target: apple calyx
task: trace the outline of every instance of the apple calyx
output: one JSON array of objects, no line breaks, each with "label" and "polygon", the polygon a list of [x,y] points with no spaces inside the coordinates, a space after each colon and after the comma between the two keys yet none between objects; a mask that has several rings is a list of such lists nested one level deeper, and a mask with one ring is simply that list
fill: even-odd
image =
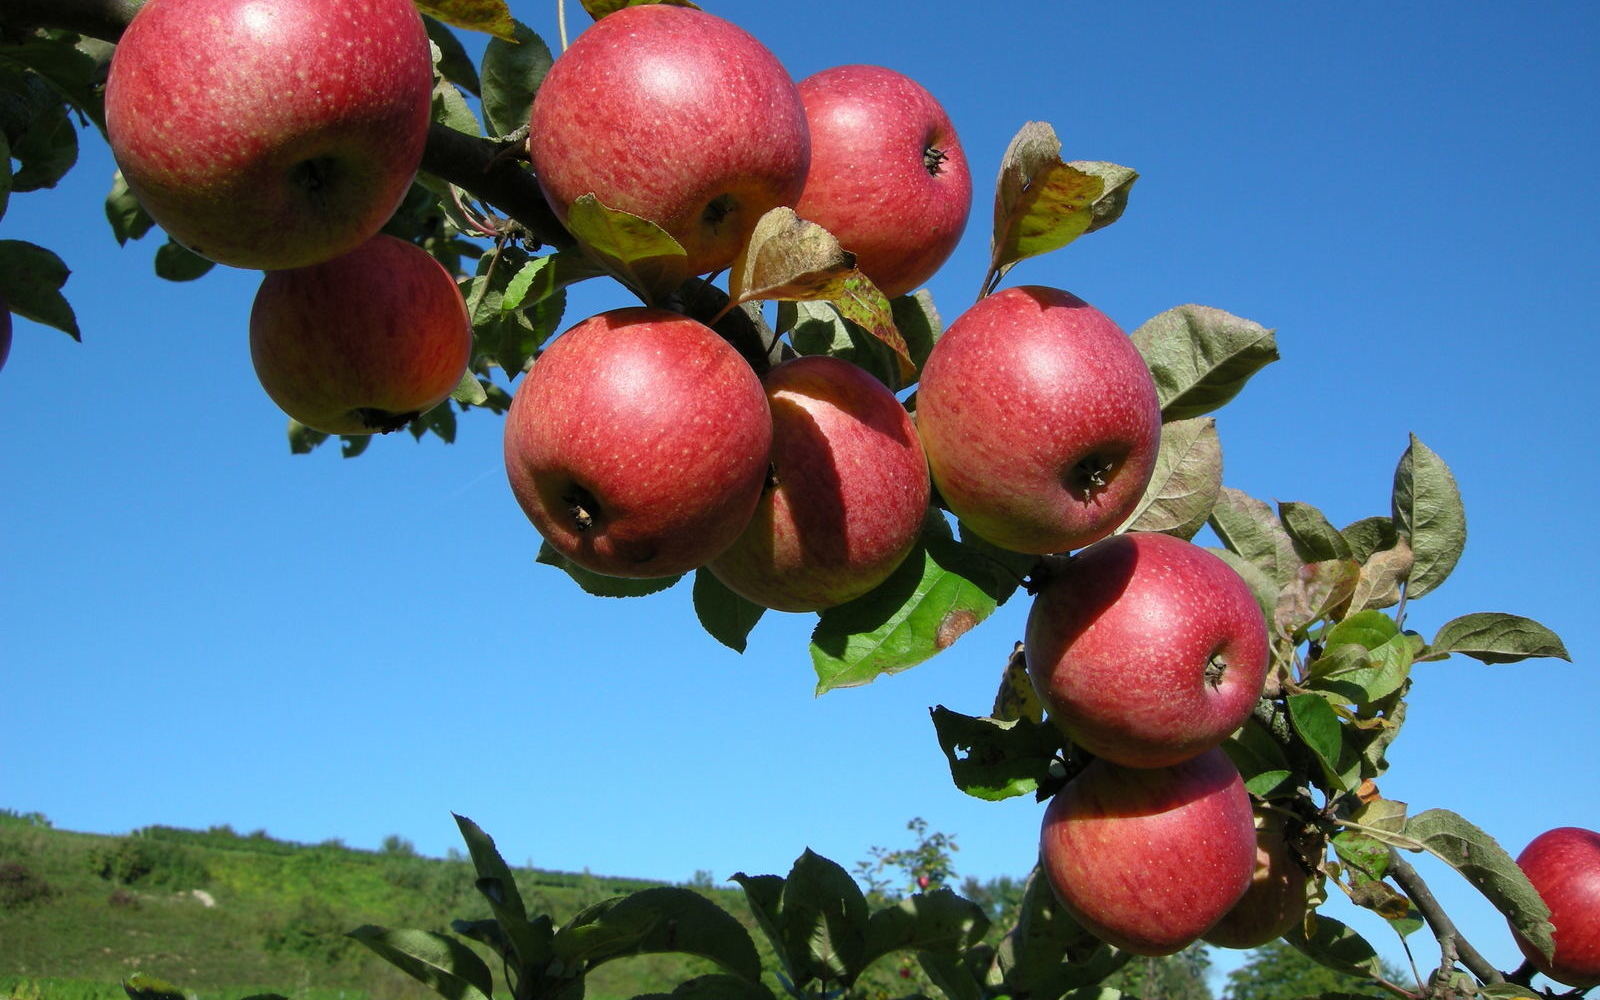
[{"label": "apple calyx", "polygon": [[1205,683],[1213,689],[1220,688],[1224,676],[1228,665],[1219,647],[1208,659],[1203,675]]},{"label": "apple calyx", "polygon": [[1085,502],[1092,502],[1102,492],[1108,488],[1119,463],[1114,459],[1098,454],[1091,454],[1081,459],[1068,470],[1065,486]]},{"label": "apple calyx", "polygon": [[938,147],[930,145],[925,148],[923,154],[924,166],[930,176],[936,177],[944,172],[944,164],[949,158],[949,154],[944,150]]},{"label": "apple calyx", "polygon": [[377,433],[387,434],[404,428],[421,415],[420,411],[412,411],[400,413],[373,407],[360,407],[349,412],[363,426]]},{"label": "apple calyx", "polygon": [[575,484],[570,491],[562,495],[561,500],[566,506],[568,514],[576,530],[586,532],[593,528],[595,521],[595,515],[598,504],[592,493]]},{"label": "apple calyx", "polygon": [[701,215],[702,222],[713,230],[718,229],[725,220],[737,211],[737,200],[730,194],[725,193],[715,197],[708,202]]}]

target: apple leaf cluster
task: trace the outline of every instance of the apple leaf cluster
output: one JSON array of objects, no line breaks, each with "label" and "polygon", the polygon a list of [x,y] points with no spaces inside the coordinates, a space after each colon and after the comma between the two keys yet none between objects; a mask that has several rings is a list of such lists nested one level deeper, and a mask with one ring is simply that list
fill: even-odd
[{"label": "apple leaf cluster", "polygon": [[[1046,286],[999,287],[1015,266],[1118,221],[1138,174],[1108,161],[1067,161],[1049,124],[1027,123],[1002,158],[979,302],[946,325],[923,284],[964,231],[973,192],[960,144],[936,100],[913,81],[878,67],[842,67],[797,84],[756,38],[692,4],[584,1],[595,23],[558,57],[499,0],[361,0],[306,6],[279,21],[243,15],[231,0],[147,0],[143,6],[0,0],[0,199],[53,186],[76,162],[79,124],[104,132],[121,167],[105,202],[119,244],[165,229],[156,275],[192,281],[220,263],[267,270],[250,330],[262,384],[290,415],[290,450],[304,453],[339,435],[346,458],[394,428],[453,441],[462,412],[502,412],[511,489],[543,538],[539,558],[597,597],[646,597],[692,578],[694,610],[712,638],[740,651],[768,609],[817,614],[809,649],[819,692],[871,682],[935,657],[1021,592],[1033,599],[1026,641],[1011,652],[989,715],[932,710],[954,784],[978,798],[1047,798],[1042,854],[1008,934],[989,945],[983,909],[941,888],[874,909],[845,870],[807,851],[787,875],[738,876],[786,992],[805,999],[847,990],[881,957],[908,953],[947,997],[1060,996],[1093,987],[1139,954],[1170,954],[1214,929],[1230,947],[1281,937],[1312,959],[1407,997],[1526,995],[1528,974],[1495,971],[1453,929],[1402,852],[1429,852],[1457,869],[1505,916],[1536,967],[1584,983],[1589,968],[1560,949],[1600,925],[1595,902],[1554,910],[1526,870],[1479,827],[1444,809],[1412,811],[1378,791],[1419,664],[1461,654],[1492,664],[1568,654],[1556,634],[1525,616],[1486,611],[1453,618],[1428,639],[1405,628],[1407,608],[1447,580],[1467,540],[1462,499],[1446,462],[1414,437],[1396,465],[1388,511],[1339,528],[1309,502],[1265,503],[1225,484],[1215,413],[1279,355],[1272,330],[1210,306],[1179,305],[1127,334],[1082,299]],[[709,959],[720,971],[677,987],[685,999],[773,996],[755,940],[733,917],[689,890],[655,889],[597,904],[562,926],[526,911],[490,839],[460,819],[493,918],[454,924],[455,935],[361,927],[352,937],[447,997],[489,998],[498,982],[470,940],[498,957],[511,996],[578,998],[588,969],[627,954],[675,950]],[[30,243],[0,240],[0,297],[12,312],[79,337],[60,256]],[[1335,888],[1406,936],[1427,925],[1444,945],[1441,969],[1414,990],[1388,981],[1369,941],[1316,909]],[[831,165],[863,155],[835,109],[863,101],[924,139],[871,186]],[[323,359],[294,337],[326,337],[315,317],[342,296],[372,312],[366,352]],[[567,324],[566,288],[606,277],[643,303]],[[222,22],[227,51],[197,80],[171,76],[175,56]],[[374,345],[404,324],[417,344],[380,378]],[[332,65],[319,101],[295,108],[289,74]],[[371,46],[362,60],[317,57],[313,37]],[[450,26],[493,35],[476,66]],[[695,127],[641,137],[640,124],[686,120]],[[654,93],[646,81],[670,77],[695,84]],[[129,983],[130,996],[162,996],[161,984]],[[1157,840],[1176,866],[1139,855]],[[221,126],[260,114],[248,136]]]}]

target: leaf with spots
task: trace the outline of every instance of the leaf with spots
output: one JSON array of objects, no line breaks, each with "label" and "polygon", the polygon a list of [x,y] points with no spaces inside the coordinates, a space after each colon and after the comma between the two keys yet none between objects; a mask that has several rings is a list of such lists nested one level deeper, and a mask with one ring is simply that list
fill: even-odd
[{"label": "leaf with spots", "polygon": [[458,28],[486,33],[510,41],[516,41],[515,24],[506,0],[415,0],[415,6],[424,14]]},{"label": "leaf with spots", "polygon": [[1507,613],[1483,612],[1458,617],[1443,625],[1426,651],[1425,659],[1442,659],[1453,653],[1460,653],[1490,664],[1512,663],[1530,657],[1552,657],[1570,661],[1571,657],[1562,641],[1556,633],[1533,619]]},{"label": "leaf with spots", "polygon": [[1029,122],[1017,133],[1004,155],[996,187],[990,267],[983,286],[986,295],[1018,261],[1063,247],[1090,230],[1096,220],[1094,206],[1106,192],[1106,180],[1099,173],[1082,170],[1066,163],[1060,158],[1061,144],[1049,123]]},{"label": "leaf with spots", "polygon": [[915,378],[916,368],[909,349],[897,328],[893,309],[887,297],[855,267],[856,259],[824,227],[800,218],[791,208],[781,207],[765,212],[737,257],[729,273],[730,306],[761,300],[832,302],[841,316],[860,327],[893,352],[899,383],[907,383]]},{"label": "leaf with spots", "polygon": [[993,563],[953,538],[943,521],[933,517],[920,542],[900,567],[881,585],[864,596],[823,612],[812,636],[810,651],[818,679],[817,692],[869,683],[880,675],[898,672],[925,661],[947,647],[995,611],[1003,584]]},{"label": "leaf with spots", "polygon": [[1169,309],[1140,325],[1130,336],[1152,372],[1165,421],[1186,418],[1212,412],[1231,400],[1257,371],[1280,358],[1273,330],[1215,308],[1190,304]]}]

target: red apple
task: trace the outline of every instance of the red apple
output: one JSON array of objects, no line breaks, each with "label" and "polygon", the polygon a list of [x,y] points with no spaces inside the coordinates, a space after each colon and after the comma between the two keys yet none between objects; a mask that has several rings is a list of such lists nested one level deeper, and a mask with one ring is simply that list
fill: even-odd
[{"label": "red apple", "polygon": [[1307,890],[1310,874],[1286,836],[1285,819],[1281,813],[1257,805],[1256,810],[1256,856],[1254,873],[1249,887],[1236,905],[1204,935],[1204,940],[1213,945],[1236,949],[1256,948],[1280,937],[1303,920],[1307,909]]},{"label": "red apple", "polygon": [[106,130],[111,148],[129,186],[153,218],[176,240],[205,257],[239,267],[274,269],[310,265],[352,250],[377,232],[396,209],[418,169],[429,124],[433,76],[430,48],[422,20],[409,0],[147,0],[132,20],[113,54],[105,94]]},{"label": "red apple", "polygon": [[1036,286],[1019,286],[990,295],[963,313],[938,340],[924,367],[917,397],[917,420],[935,485],[951,510],[976,534],[999,546],[1025,553],[1046,554],[1082,547],[1111,533],[1131,514],[1152,475],[1159,443],[1161,419],[1154,381],[1133,343],[1107,316],[1067,292]]},{"label": "red apple", "polygon": [[1192,543],[1161,533],[1129,533],[1102,540],[1053,569],[1034,599],[1026,626],[1025,651],[1028,673],[1053,722],[1079,747],[1132,768],[1171,765],[1217,746],[1248,717],[1263,688],[1270,653],[1264,615],[1245,581],[1219,557]]},{"label": "red apple", "polygon": [[889,297],[905,294],[927,281],[949,257],[964,231],[972,200],[972,186],[963,149],[946,112],[923,86],[896,71],[873,65],[846,65],[816,73],[798,84],[811,135],[811,164],[796,213],[827,228],[857,259],[857,266]]},{"label": "red apple", "polygon": [[710,328],[675,312],[637,307],[610,311],[581,322],[551,342],[519,386],[507,415],[504,443],[506,467],[512,490],[527,515],[549,544],[579,566],[610,576],[641,578],[672,576],[702,566],[733,542],[749,522],[767,478],[773,423],[760,381],[742,357]]},{"label": "red apple", "polygon": [[657,4],[620,9],[594,23],[557,59],[537,91],[530,118],[529,154],[551,208],[564,222],[573,200],[592,192],[604,205],[647,218],[671,234],[687,251],[691,275],[728,267],[762,214],[775,207],[793,205],[804,184],[810,149],[804,109],[792,80],[774,55],[752,36],[730,22],[695,9]]},{"label": "red apple", "polygon": [[928,505],[930,488],[925,458],[907,411],[883,384],[852,363],[828,356],[808,356],[780,363],[763,379],[773,420],[772,480],[745,531],[707,567],[731,589],[757,604],[782,611],[814,611],[840,604],[869,591],[889,576],[913,548]]},{"label": "red apple", "polygon": [[1586,988],[1600,985],[1600,833],[1576,827],[1565,827],[1548,830],[1535,838],[1516,859],[1519,865],[1550,910],[1550,919],[1554,933],[1554,955],[1547,961],[1520,935],[1513,935],[1529,961],[1545,976],[1573,987]]},{"label": "red apple", "polygon": [[268,395],[291,417],[314,429],[331,434],[355,435],[395,430],[446,399],[459,384],[469,362],[473,343],[467,310],[454,279],[438,261],[414,244],[381,233],[346,255],[310,267],[267,272],[256,295],[250,319],[250,347],[255,370]]},{"label": "red apple", "polygon": [[1128,769],[1102,759],[1093,761],[1054,796],[1044,814],[1040,862],[1060,902],[1087,930],[1120,949],[1147,956],[1171,954],[1198,940],[1238,902],[1250,884],[1254,865],[1255,837],[1250,800],[1237,769],[1219,749],[1168,768]]}]

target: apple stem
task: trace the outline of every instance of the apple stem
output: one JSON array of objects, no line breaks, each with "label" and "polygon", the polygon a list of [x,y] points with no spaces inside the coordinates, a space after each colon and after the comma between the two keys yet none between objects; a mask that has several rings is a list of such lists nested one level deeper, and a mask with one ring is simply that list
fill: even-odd
[{"label": "apple stem", "polygon": [[559,40],[561,49],[564,53],[569,46],[567,29],[565,5],[564,0],[557,0],[556,7]]}]

